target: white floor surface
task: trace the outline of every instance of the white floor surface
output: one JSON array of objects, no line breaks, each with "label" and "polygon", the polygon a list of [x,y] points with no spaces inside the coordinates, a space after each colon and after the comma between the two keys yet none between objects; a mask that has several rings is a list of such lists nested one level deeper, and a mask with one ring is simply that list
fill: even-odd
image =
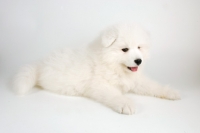
[{"label": "white floor surface", "polygon": [[29,95],[23,96],[24,97],[17,96],[11,92],[5,82],[1,81],[0,84],[0,133],[200,133],[200,89],[197,87],[191,87],[179,88],[183,99],[176,101],[171,101],[146,96],[134,95],[126,95],[135,101],[136,110],[136,114],[132,115],[125,115],[119,114],[100,104],[91,100],[85,98],[64,96],[58,95],[44,91],[39,90]]}]

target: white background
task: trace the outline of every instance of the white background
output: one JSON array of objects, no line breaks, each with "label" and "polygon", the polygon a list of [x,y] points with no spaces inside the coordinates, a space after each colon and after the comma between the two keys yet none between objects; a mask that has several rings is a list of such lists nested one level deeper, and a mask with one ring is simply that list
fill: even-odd
[{"label": "white background", "polygon": [[[0,80],[1,78],[0,99],[0,129],[4,132],[58,132],[106,132],[129,132],[131,131],[142,132],[191,133],[195,133],[200,131],[200,127],[196,124],[200,122],[199,118],[194,115],[199,115],[200,109],[198,102],[200,95],[199,81],[200,77],[200,1],[196,0],[6,0],[0,0]],[[132,100],[136,100],[136,104],[141,112],[133,116],[121,116],[103,106],[82,98],[75,98],[59,96],[51,94],[41,91],[25,97],[17,97],[9,91],[9,88],[4,81],[7,83],[9,77],[15,73],[19,67],[37,60],[41,59],[53,50],[65,47],[81,47],[87,44],[98,36],[99,32],[107,26],[122,21],[133,21],[142,24],[151,34],[152,42],[151,57],[148,62],[145,70],[149,76],[165,84],[169,84],[183,93],[182,100],[176,102],[172,102],[139,96],[134,96]],[[159,104],[163,110],[158,107]],[[165,104],[169,105],[166,108]]]}]

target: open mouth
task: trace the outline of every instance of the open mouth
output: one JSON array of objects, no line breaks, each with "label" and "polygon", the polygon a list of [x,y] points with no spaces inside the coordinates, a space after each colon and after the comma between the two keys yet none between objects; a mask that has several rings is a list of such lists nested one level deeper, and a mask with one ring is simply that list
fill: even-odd
[{"label": "open mouth", "polygon": [[136,72],[138,69],[138,67],[126,67],[133,72]]}]

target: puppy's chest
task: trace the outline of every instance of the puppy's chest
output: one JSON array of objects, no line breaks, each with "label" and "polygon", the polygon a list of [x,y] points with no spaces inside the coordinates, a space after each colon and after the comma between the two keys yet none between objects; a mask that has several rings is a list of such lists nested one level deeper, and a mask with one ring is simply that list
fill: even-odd
[{"label": "puppy's chest", "polygon": [[117,87],[118,89],[119,87],[120,91],[122,91],[123,93],[127,93],[128,92],[135,87],[135,82],[134,78],[123,78],[119,77],[117,81],[117,85],[116,83]]}]

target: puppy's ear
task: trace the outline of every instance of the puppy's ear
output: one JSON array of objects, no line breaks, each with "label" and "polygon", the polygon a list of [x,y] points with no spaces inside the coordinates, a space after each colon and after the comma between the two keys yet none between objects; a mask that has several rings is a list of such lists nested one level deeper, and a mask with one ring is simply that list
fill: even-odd
[{"label": "puppy's ear", "polygon": [[103,32],[102,36],[101,40],[102,38],[102,45],[105,47],[109,47],[110,46],[116,41],[117,37],[117,33],[116,28],[115,30],[112,26],[112,28],[110,28],[106,30]]}]

